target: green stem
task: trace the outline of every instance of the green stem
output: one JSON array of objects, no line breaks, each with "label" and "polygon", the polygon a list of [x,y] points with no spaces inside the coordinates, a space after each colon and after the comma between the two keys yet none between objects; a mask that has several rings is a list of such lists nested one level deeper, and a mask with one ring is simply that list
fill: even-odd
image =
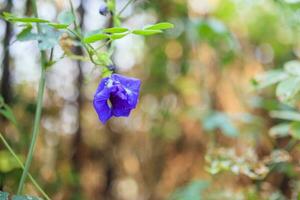
[{"label": "green stem", "polygon": [[98,63],[94,60],[93,55],[90,50],[90,49],[92,50],[94,54],[96,54],[96,50],[90,45],[85,44],[83,41],[83,39],[81,35],[77,32],[70,29],[66,29],[71,33],[76,37],[77,37],[83,46],[87,53],[89,57],[91,62],[96,65],[98,65]]},{"label": "green stem", "polygon": [[[3,135],[2,134],[1,132],[0,134],[0,138],[5,146],[8,150],[13,156],[18,163],[24,171],[24,165],[20,159],[16,154],[8,143],[5,139]],[[33,184],[37,189],[44,197],[47,200],[51,200],[50,198],[43,190],[35,180],[29,172],[28,176],[31,181]]]},{"label": "green stem", "polygon": [[[41,51],[41,75],[39,83],[38,95],[37,100],[37,106],[35,116],[34,125],[32,135],[31,143],[29,149],[28,155],[26,160],[23,172],[20,180],[18,189],[17,194],[21,194],[24,186],[25,181],[29,171],[30,165],[31,165],[34,152],[38,135],[39,133],[41,115],[42,109],[42,105],[44,93],[45,85],[45,72],[47,64],[47,58],[46,53],[45,51]],[[34,13],[35,17],[39,18],[38,17],[38,14],[36,0],[31,0],[32,9]],[[41,27],[39,23],[36,23],[37,27],[38,33],[41,33]]]},{"label": "green stem", "polygon": [[37,102],[37,106],[35,116],[34,124],[31,142],[27,158],[25,164],[23,172],[20,180],[18,189],[17,194],[21,194],[23,189],[26,178],[27,175],[31,164],[35,148],[37,139],[39,133],[40,121],[42,109],[43,96],[45,87],[45,71],[44,67],[42,67],[41,71],[41,76],[39,84],[39,88]]},{"label": "green stem", "polygon": [[111,0],[112,2],[113,7],[111,11],[112,11],[113,25],[113,27],[119,26],[119,22],[117,13],[116,12],[116,0]]}]

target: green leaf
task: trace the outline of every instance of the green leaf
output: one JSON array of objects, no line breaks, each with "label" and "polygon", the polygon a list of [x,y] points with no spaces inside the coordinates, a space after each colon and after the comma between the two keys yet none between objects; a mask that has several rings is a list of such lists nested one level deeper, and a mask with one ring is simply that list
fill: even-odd
[{"label": "green leaf", "polygon": [[186,186],[182,188],[177,190],[171,195],[170,200],[203,200],[202,194],[204,189],[205,190],[208,187],[210,183],[207,181],[201,180],[197,180],[190,183]]},{"label": "green leaf", "polygon": [[292,137],[299,140],[300,138],[300,122],[293,122],[292,124],[291,122],[290,129]]},{"label": "green leaf", "polygon": [[288,103],[300,90],[300,77],[291,77],[287,79],[280,82],[276,89],[276,94],[280,101]]},{"label": "green leaf", "polygon": [[47,23],[50,21],[38,18],[12,18],[14,19],[9,20],[13,22],[17,22],[32,23]]},{"label": "green leaf", "polygon": [[151,35],[162,33],[162,31],[160,30],[152,30],[148,29],[150,30],[136,30],[132,31],[133,34],[146,36]]},{"label": "green leaf", "polygon": [[147,30],[162,30],[174,28],[174,25],[171,23],[165,22],[161,22],[163,23],[159,23],[152,25],[150,25],[144,28]]},{"label": "green leaf", "polygon": [[128,32],[124,32],[126,33],[115,33],[110,36],[111,39],[113,40],[120,39],[126,36],[127,34],[128,36]]},{"label": "green leaf", "polygon": [[295,111],[289,111],[285,110],[287,111],[274,111],[270,112],[270,116],[273,118],[276,118],[285,120],[298,121],[300,122],[300,113]]},{"label": "green leaf", "polygon": [[204,130],[209,131],[214,131],[218,129],[220,129],[224,135],[231,137],[235,137],[238,136],[238,132],[232,121],[227,114],[219,112],[213,112],[204,118],[202,122],[203,122],[203,126]]},{"label": "green leaf", "polygon": [[11,13],[5,12],[3,14],[4,19],[11,22],[17,22],[32,23],[47,23],[50,21],[42,19],[38,18],[31,18],[25,17],[23,18],[17,17]]},{"label": "green leaf", "polygon": [[286,72],[290,73],[291,75],[300,76],[300,61],[296,60],[291,60],[293,61],[290,61],[284,64],[284,68]]},{"label": "green leaf", "polygon": [[32,27],[33,26],[29,25],[27,26],[18,34],[17,35],[17,40],[22,41],[26,41],[31,39],[33,37],[31,37],[32,35],[31,30],[32,32]]},{"label": "green leaf", "polygon": [[51,26],[45,25],[43,26],[42,27],[42,33],[37,35],[37,38],[39,42],[38,47],[39,45],[39,49],[44,50],[53,48],[56,44],[57,46],[61,33],[57,31],[53,28]]},{"label": "green leaf", "polygon": [[3,12],[2,15],[3,18],[8,21],[13,18],[16,18],[16,16],[11,13],[7,12]]},{"label": "green leaf", "polygon": [[48,25],[54,28],[59,29],[66,29],[69,25],[70,24],[66,24],[54,23],[49,23]]},{"label": "green leaf", "polygon": [[287,78],[288,78],[288,76],[285,72],[277,70],[272,70],[259,75],[254,79],[256,88],[261,89],[270,86],[279,82]]},{"label": "green leaf", "polygon": [[275,137],[273,138],[278,138],[285,137],[289,135],[290,125],[289,123],[283,123],[276,125],[271,128],[269,132],[270,136]]},{"label": "green leaf", "polygon": [[110,37],[111,36],[101,33],[97,33],[99,34],[94,34],[84,38],[84,42],[87,43],[91,43],[106,39]]},{"label": "green leaf", "polygon": [[43,200],[40,198],[27,195],[23,196],[18,195],[14,195],[12,198],[12,200]]},{"label": "green leaf", "polygon": [[121,27],[115,27],[111,28],[108,28],[103,30],[103,32],[108,33],[122,33],[130,31],[129,30],[129,29]]},{"label": "green leaf", "polygon": [[17,122],[15,117],[11,109],[4,101],[3,97],[0,94],[0,114],[1,114],[15,125],[17,125]]},{"label": "green leaf", "polygon": [[10,152],[6,151],[7,150],[3,150],[1,151],[0,152],[0,172],[3,173],[7,173],[15,169],[17,169],[21,168],[19,164],[14,158],[14,157],[11,156]]},{"label": "green leaf", "polygon": [[58,22],[62,24],[68,24],[68,25],[74,22],[75,20],[75,19],[71,11],[65,11],[61,12],[58,16]]},{"label": "green leaf", "polygon": [[0,191],[0,200],[8,200],[8,198],[9,194],[6,192],[4,192]]},{"label": "green leaf", "polygon": [[0,114],[1,114],[15,125],[17,125],[17,122],[15,116],[14,116],[12,111],[9,106],[6,105],[2,108],[0,108]]},{"label": "green leaf", "polygon": [[[14,195],[12,198],[12,200],[43,200],[40,198],[27,195]],[[8,200],[9,194],[10,193],[0,191],[0,200]]]}]

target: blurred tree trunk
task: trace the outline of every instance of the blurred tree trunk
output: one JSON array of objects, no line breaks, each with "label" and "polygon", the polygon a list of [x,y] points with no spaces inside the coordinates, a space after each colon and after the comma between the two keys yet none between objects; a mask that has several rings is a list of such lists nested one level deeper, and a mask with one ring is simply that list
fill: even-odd
[{"label": "blurred tree trunk", "polygon": [[[73,165],[76,170],[79,170],[82,157],[81,152],[82,154],[81,146],[82,148],[82,137],[81,118],[81,110],[83,102],[82,88],[83,82],[82,62],[81,61],[77,61],[77,65],[79,73],[78,72],[77,84],[79,93],[77,98],[78,116],[78,128],[75,134],[73,142],[74,153],[72,159]],[[80,27],[82,27],[84,18],[84,10],[82,6],[82,1],[78,9],[79,15],[81,20],[80,23]],[[83,55],[83,51],[81,47],[79,45],[75,50],[76,55]]]},{"label": "blurred tree trunk", "polygon": [[[9,64],[10,66],[10,59],[9,46],[12,30],[12,25],[8,22],[6,20],[6,27],[4,41],[4,57],[2,65],[3,69],[2,75],[1,86],[1,94],[3,97],[5,102],[8,104],[11,102],[12,98],[11,80],[10,69]],[[12,5],[12,0],[8,0],[7,3],[5,10],[5,11],[10,12]]]},{"label": "blurred tree trunk", "polygon": [[[78,96],[76,102],[78,110],[78,128],[74,136],[73,141],[73,146],[72,144],[73,149],[72,162],[73,168],[78,176],[79,178],[82,165],[84,163],[86,148],[84,148],[84,145],[82,141],[82,136],[81,115],[81,111],[84,99],[84,97],[82,93],[83,81],[82,63],[81,61],[77,61],[78,75],[77,80]],[[82,28],[84,21],[84,14],[83,1],[81,1],[78,10],[79,15],[80,19],[80,24],[78,25]],[[83,194],[82,193],[80,185],[80,180],[78,180],[74,186],[73,189],[73,194],[71,195],[81,194]],[[83,55],[83,51],[82,47],[78,46],[75,49],[75,54],[80,56]]]},{"label": "blurred tree trunk", "polygon": [[[1,90],[1,94],[7,104],[10,104],[12,100],[11,77],[10,79],[10,60],[9,45],[11,37],[12,29],[12,27],[10,23],[6,21],[5,23],[6,27],[5,32],[5,36],[3,42],[4,56],[2,65],[3,71],[2,70]],[[5,8],[4,11],[9,12],[11,11],[12,5],[12,0],[8,0]],[[3,190],[4,182],[4,175],[0,175],[0,190]],[[5,121],[5,119],[1,117],[0,121],[1,123]]]}]

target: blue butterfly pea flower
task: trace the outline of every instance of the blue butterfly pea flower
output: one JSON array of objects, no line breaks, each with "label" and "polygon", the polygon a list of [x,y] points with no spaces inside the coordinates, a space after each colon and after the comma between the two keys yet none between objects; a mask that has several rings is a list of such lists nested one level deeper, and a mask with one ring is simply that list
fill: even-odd
[{"label": "blue butterfly pea flower", "polygon": [[114,74],[109,77],[103,78],[98,87],[94,96],[93,104],[96,112],[97,112],[99,119],[103,124],[107,122],[112,116],[119,117],[126,117],[130,115],[131,110],[135,108],[137,104],[138,100],[141,82],[139,79],[123,76],[118,74]]}]

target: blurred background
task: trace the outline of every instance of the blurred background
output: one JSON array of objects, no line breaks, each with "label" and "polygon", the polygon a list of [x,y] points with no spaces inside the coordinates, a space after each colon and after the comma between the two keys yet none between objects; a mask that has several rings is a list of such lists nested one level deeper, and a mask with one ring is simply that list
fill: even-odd
[{"label": "blurred background", "polygon": [[[250,79],[266,70],[282,67],[284,63],[300,57],[300,0],[135,0],[122,14],[123,26],[132,29],[163,21],[172,22],[176,27],[163,34],[145,38],[135,35],[130,35],[115,42],[116,50],[113,57],[118,73],[142,79],[141,95],[138,106],[128,118],[113,118],[105,126],[99,122],[92,104],[94,92],[100,80],[100,70],[88,62],[73,61],[68,58],[62,59],[47,71],[47,79],[41,128],[33,164],[30,171],[53,200],[163,200],[167,199],[180,200],[232,200],[297,199],[300,191],[299,166],[300,149],[296,147],[286,149],[291,136],[278,137],[278,130],[269,129],[282,121],[269,115],[269,111],[291,109],[276,99],[273,88],[260,91],[255,91]],[[39,61],[39,51],[35,41],[20,42],[14,40],[21,27],[7,23],[0,18],[1,94],[16,116],[19,128],[15,127],[4,118],[0,118],[0,129],[19,156],[24,159],[28,150],[33,122],[40,70]],[[110,16],[102,16],[97,12],[103,0],[73,0],[83,31],[88,32],[109,26]],[[0,190],[15,193],[22,172],[7,150],[0,143]],[[41,18],[54,21],[59,13],[70,8],[68,0],[38,0],[38,9]],[[12,12],[19,16],[32,15],[29,0],[0,0],[0,10]],[[25,188],[26,194],[40,195],[28,180]],[[63,54],[63,46],[57,46],[54,53],[57,58]],[[128,0],[117,0],[117,9],[121,10]]]}]

